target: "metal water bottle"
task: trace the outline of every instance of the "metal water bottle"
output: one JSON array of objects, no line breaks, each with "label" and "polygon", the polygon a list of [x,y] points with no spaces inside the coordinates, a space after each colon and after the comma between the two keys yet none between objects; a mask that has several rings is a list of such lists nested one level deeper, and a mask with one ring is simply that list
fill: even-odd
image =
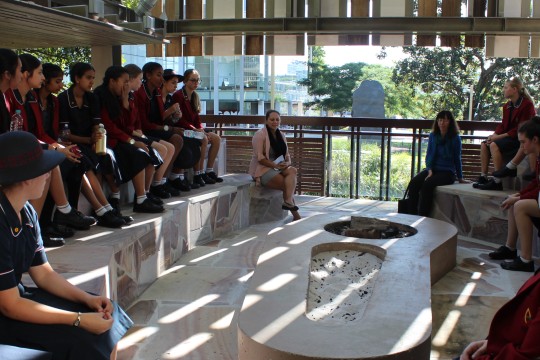
[{"label": "metal water bottle", "polygon": [[95,151],[97,155],[105,155],[106,153],[106,148],[107,138],[106,131],[103,124],[100,123],[99,126],[98,133],[99,131],[102,135],[100,139],[98,139],[95,145]]}]

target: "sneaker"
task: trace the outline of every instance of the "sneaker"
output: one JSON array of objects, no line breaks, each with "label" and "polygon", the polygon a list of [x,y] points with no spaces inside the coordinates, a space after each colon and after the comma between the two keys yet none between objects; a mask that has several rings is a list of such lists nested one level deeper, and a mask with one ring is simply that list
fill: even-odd
[{"label": "sneaker", "polygon": [[62,212],[58,211],[55,212],[53,220],[54,223],[63,225],[71,227],[75,229],[82,230],[87,230],[96,223],[96,218],[89,216],[87,216],[76,210],[72,208],[71,212],[67,214],[63,214]]},{"label": "sneaker", "polygon": [[527,171],[522,174],[522,180],[527,181],[531,181],[535,178],[536,174],[535,171]]},{"label": "sneaker", "polygon": [[481,190],[493,190],[502,191],[503,189],[503,187],[502,182],[497,183],[493,180],[491,180],[487,182],[488,183],[478,185],[477,188]]},{"label": "sneaker", "polygon": [[120,217],[115,214],[113,210],[108,210],[104,215],[100,216],[96,216],[97,220],[97,225],[104,227],[114,228],[118,228],[126,224],[126,222]]},{"label": "sneaker", "polygon": [[147,198],[151,200],[153,202],[158,205],[162,205],[165,203],[159,197],[149,192],[147,193],[146,194]]},{"label": "sneaker", "polygon": [[171,194],[165,184],[161,184],[159,185],[151,186],[149,190],[149,193],[161,199],[167,199],[171,197]]},{"label": "sneaker", "polygon": [[47,236],[51,238],[68,238],[74,236],[75,233],[73,229],[67,226],[62,225],[53,223],[51,223],[41,228],[41,234]]},{"label": "sneaker", "polygon": [[186,179],[182,180],[179,178],[177,178],[173,180],[168,180],[168,184],[169,182],[171,186],[180,191],[188,191],[190,190],[189,185],[185,180]]},{"label": "sneaker", "polygon": [[525,263],[522,261],[520,257],[516,257],[510,262],[505,262],[501,263],[501,267],[506,270],[514,271],[533,272],[534,272],[534,262],[532,261]]},{"label": "sneaker", "polygon": [[473,183],[473,188],[478,188],[479,185],[481,185],[485,184],[489,182],[489,179],[485,176],[480,175],[477,180],[477,181]]},{"label": "sneaker", "polygon": [[219,183],[223,182],[223,179],[217,176],[217,174],[214,171],[206,173],[207,176],[211,178],[216,182]]},{"label": "sneaker", "polygon": [[135,201],[133,206],[133,210],[134,212],[145,213],[160,213],[164,211],[164,210],[163,206],[158,205],[152,202],[150,199],[146,198],[141,204],[139,204]]},{"label": "sneaker", "polygon": [[201,177],[206,184],[215,184],[216,182],[216,181],[205,173],[200,174]]},{"label": "sneaker", "polygon": [[59,247],[65,245],[65,241],[63,238],[59,237],[50,237],[42,234],[42,239],[44,247],[48,248]]},{"label": "sneaker", "polygon": [[199,185],[200,187],[204,187],[206,184],[206,183],[201,176],[202,175],[195,175],[193,178],[193,183],[195,183]]},{"label": "sneaker", "polygon": [[493,172],[493,176],[498,178],[511,177],[516,177],[517,175],[517,169],[511,169],[505,166],[501,169]]},{"label": "sneaker", "polygon": [[164,184],[166,189],[169,193],[170,193],[172,197],[176,197],[181,195],[181,192],[169,181],[168,181]]},{"label": "sneaker", "polygon": [[498,248],[498,249],[494,251],[489,253],[488,256],[492,259],[496,260],[500,260],[513,259],[517,257],[517,249],[512,250],[508,248],[509,247],[503,245]]}]

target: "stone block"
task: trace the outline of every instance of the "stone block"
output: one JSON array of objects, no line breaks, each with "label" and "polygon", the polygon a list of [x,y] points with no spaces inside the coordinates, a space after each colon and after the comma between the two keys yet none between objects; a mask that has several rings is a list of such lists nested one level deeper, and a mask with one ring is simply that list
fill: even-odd
[{"label": "stone block", "polygon": [[283,199],[282,191],[255,186],[250,189],[249,218],[250,224],[256,224],[273,221],[281,220],[286,216],[287,212],[282,209]]}]

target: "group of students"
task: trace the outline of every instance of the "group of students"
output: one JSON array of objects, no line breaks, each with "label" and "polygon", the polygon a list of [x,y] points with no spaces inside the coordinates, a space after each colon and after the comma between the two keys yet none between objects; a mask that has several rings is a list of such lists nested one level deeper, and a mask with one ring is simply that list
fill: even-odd
[{"label": "group of students", "polygon": [[[135,65],[111,66],[106,71],[102,83],[94,91],[95,71],[91,64],[81,62],[73,64],[69,70],[71,86],[58,94],[64,87],[64,72],[59,66],[47,63],[41,64],[40,60],[29,54],[18,55],[10,49],[0,49],[0,89],[4,101],[0,101],[0,133],[21,129],[34,134],[44,148],[62,153],[66,158],[52,172],[42,197],[30,200],[38,214],[45,247],[63,246],[64,239],[73,235],[75,230],[85,230],[95,224],[115,228],[132,222],[133,218],[120,213],[120,185],[132,180],[135,193],[133,204],[133,212],[156,213],[164,211],[163,200],[192,189],[222,181],[213,168],[220,144],[219,136],[204,129],[199,117],[200,101],[196,90],[200,82],[200,75],[195,69],[188,70],[181,76],[155,62],[146,63],[142,69]],[[94,210],[93,216],[86,216],[77,210],[80,192],[84,195]],[[102,127],[106,132],[106,151],[103,155],[96,152],[95,145],[104,137]],[[189,182],[186,173],[192,167],[194,171],[193,183]],[[108,198],[103,190],[102,182],[107,182],[110,191]],[[209,146],[207,165],[204,171],[204,155]],[[184,136],[184,129],[192,130],[192,137]],[[22,124],[17,124],[16,113],[22,117]],[[181,90],[175,91],[179,82],[185,84]]]}]

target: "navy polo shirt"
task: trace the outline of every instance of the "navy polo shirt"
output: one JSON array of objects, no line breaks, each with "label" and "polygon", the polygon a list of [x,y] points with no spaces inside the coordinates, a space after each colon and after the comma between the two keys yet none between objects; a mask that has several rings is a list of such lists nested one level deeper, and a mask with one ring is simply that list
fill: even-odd
[{"label": "navy polo shirt", "polygon": [[83,99],[83,104],[81,108],[78,107],[73,92],[73,87],[70,87],[58,96],[60,111],[60,123],[68,123],[72,134],[83,137],[90,137],[93,131],[93,127],[101,123],[100,109],[99,102],[95,94],[88,92],[85,93]]},{"label": "navy polo shirt", "polygon": [[20,222],[16,213],[11,204],[1,190],[0,192],[0,291],[10,289],[17,286],[20,282],[23,273],[27,272],[30,267],[42,265],[47,262],[45,251],[40,233],[37,214],[31,205],[27,202],[21,211],[21,215],[22,223]]}]

